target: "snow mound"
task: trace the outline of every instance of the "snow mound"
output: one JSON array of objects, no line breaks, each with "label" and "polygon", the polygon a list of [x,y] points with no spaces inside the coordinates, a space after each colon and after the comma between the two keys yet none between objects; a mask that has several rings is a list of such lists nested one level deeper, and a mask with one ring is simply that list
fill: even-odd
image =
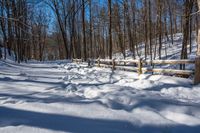
[{"label": "snow mound", "polygon": [[166,95],[171,96],[178,99],[182,99],[193,100],[195,102],[196,102],[200,103],[200,88],[196,88],[198,87],[194,88],[180,87],[174,87],[172,88],[167,88],[169,89],[163,88],[161,91],[161,93]]}]

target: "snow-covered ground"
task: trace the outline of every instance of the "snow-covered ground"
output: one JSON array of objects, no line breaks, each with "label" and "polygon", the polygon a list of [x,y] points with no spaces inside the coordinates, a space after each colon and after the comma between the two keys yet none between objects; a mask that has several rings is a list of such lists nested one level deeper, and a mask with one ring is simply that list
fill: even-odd
[{"label": "snow-covered ground", "polygon": [[[107,68],[87,67],[87,64],[75,64],[68,61],[43,62],[29,61],[29,63],[18,64],[12,61],[14,58],[8,56],[7,60],[0,60],[0,133],[45,133],[64,132],[87,133],[177,133],[200,133],[200,85],[192,86],[192,78],[188,79],[159,75],[153,75],[145,74],[138,76],[138,74],[133,72],[126,72],[117,70],[113,71]],[[181,46],[182,35],[177,33],[174,37],[174,45],[172,46],[169,41],[164,40],[162,55],[163,60],[165,57],[165,45],[167,50],[167,59],[179,59]],[[193,36],[192,47],[192,53],[188,55],[190,59],[195,57],[196,43]],[[131,52],[127,50],[127,59],[131,59]],[[114,58],[122,58],[119,54],[115,54]],[[144,52],[143,44],[139,52]],[[194,67],[188,66],[187,68],[193,69]],[[177,65],[172,68],[177,68]],[[173,66],[166,66],[171,68]]]},{"label": "snow-covered ground", "polygon": [[[182,44],[183,38],[183,34],[181,33],[176,33],[175,35],[174,33],[173,40],[174,38],[173,45],[171,40],[166,40],[168,39],[164,37],[162,41],[161,58],[164,59],[180,59],[181,55]],[[197,48],[196,37],[196,32],[192,32],[192,37],[191,46],[192,50],[190,54],[189,48],[190,49],[188,44],[188,58],[190,59],[194,59],[196,55]],[[145,52],[145,45],[143,42],[138,45],[139,49],[136,55],[136,58],[144,58]],[[159,59],[158,50],[158,44],[157,44],[155,53],[155,45],[153,45],[152,51],[153,55],[153,59],[155,55],[155,59]],[[113,56],[113,58],[119,59],[123,59],[124,58],[122,54],[120,53],[115,53]],[[126,50],[126,59],[132,59],[132,52],[130,50]],[[147,55],[147,59],[150,59],[150,55]],[[155,39],[153,40],[153,44],[156,44]],[[158,40],[157,38],[157,42],[158,43]],[[171,38],[170,35],[169,38]]]},{"label": "snow-covered ground", "polygon": [[41,133],[60,132],[93,133],[111,133],[158,132],[164,133],[183,132],[200,132],[200,85],[192,86],[192,80],[180,78],[157,75],[149,75],[145,74],[140,76],[133,72],[115,71],[105,68],[89,68],[83,64],[76,64],[64,62],[58,62],[18,64],[11,61],[0,61],[0,133]]}]

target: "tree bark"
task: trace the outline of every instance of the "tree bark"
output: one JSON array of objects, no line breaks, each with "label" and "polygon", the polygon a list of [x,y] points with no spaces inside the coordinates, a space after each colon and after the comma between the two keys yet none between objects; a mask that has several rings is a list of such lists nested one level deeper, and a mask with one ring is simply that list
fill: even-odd
[{"label": "tree bark", "polygon": [[83,35],[83,54],[84,58],[83,56],[84,60],[85,62],[87,59],[87,55],[86,48],[87,50],[86,46],[86,42],[85,31],[85,0],[82,0],[82,21]]},{"label": "tree bark", "polygon": [[148,26],[149,32],[148,31],[149,35],[149,39],[150,53],[150,59],[152,60],[153,55],[152,54],[152,24],[151,20],[152,22],[151,17],[151,1],[149,0],[148,3],[148,12],[149,12],[148,16],[148,20],[149,28]]},{"label": "tree bark", "polygon": [[111,13],[112,15],[111,9],[112,11],[111,6],[111,2],[113,1],[109,0],[108,1],[108,9],[109,23],[109,58],[112,59],[112,18]]},{"label": "tree bark", "polygon": [[[197,55],[200,56],[200,29],[198,25],[199,30],[198,28],[198,32],[197,39],[197,44],[198,50],[197,51]],[[200,9],[200,0],[197,0],[198,6],[198,12]]]},{"label": "tree bark", "polygon": [[90,19],[90,57],[93,58],[94,57],[93,52],[93,46],[92,41],[93,37],[92,28],[92,0],[89,1],[89,5]]},{"label": "tree bark", "polygon": [[[183,31],[183,39],[182,46],[181,55],[181,59],[187,59],[187,47],[189,39],[189,27],[190,15],[193,4],[193,0],[186,0],[185,5],[185,14],[184,12],[185,17]],[[180,68],[182,69],[186,69],[185,68],[183,64],[183,68],[181,64]]]},{"label": "tree bark", "polygon": [[159,6],[158,10],[158,14],[159,20],[158,19],[159,23],[159,29],[158,27],[159,33],[159,59],[161,59],[161,55],[162,45],[162,5],[160,0],[158,0],[158,8]]}]

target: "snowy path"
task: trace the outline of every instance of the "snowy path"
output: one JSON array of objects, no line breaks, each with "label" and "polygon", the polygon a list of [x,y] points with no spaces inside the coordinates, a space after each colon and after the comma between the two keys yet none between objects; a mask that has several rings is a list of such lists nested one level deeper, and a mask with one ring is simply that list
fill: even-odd
[{"label": "snowy path", "polygon": [[6,62],[0,61],[0,133],[22,133],[32,133],[39,132],[43,133],[56,132],[113,133],[154,132],[168,133],[169,132],[200,132],[200,86],[191,86],[192,81],[188,79],[184,79],[157,75],[142,75],[138,77],[137,73],[118,71],[113,72],[109,69],[97,68],[88,68],[83,65],[78,65],[71,63],[58,62],[50,63],[41,63],[17,64],[7,61]]}]

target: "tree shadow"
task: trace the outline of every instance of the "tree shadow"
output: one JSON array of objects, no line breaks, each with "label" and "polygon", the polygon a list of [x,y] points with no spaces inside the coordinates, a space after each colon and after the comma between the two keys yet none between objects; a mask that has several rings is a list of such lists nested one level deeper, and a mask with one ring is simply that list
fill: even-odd
[{"label": "tree shadow", "polygon": [[47,113],[43,113],[30,111],[15,109],[4,107],[0,107],[0,127],[15,126],[25,125],[27,126],[40,128],[52,130],[57,131],[63,131],[81,133],[85,132],[90,133],[98,132],[100,133],[121,132],[128,133],[134,131],[134,127],[131,123],[124,121],[113,120],[93,119],[79,117],[66,115],[53,114]]},{"label": "tree shadow", "polygon": [[13,126],[15,127],[24,125],[27,126],[38,128],[51,130],[56,131],[72,132],[81,133],[132,133],[137,132],[144,133],[149,132],[147,133],[161,132],[165,133],[166,132],[175,132],[190,133],[195,132],[193,133],[200,131],[200,126],[189,126],[178,124],[180,125],[141,125],[137,125],[140,123],[131,123],[127,121],[114,120],[100,119],[93,119],[74,116],[64,115],[45,113],[29,111],[9,108],[5,107],[0,107],[0,126],[1,128],[9,126]]},{"label": "tree shadow", "polygon": [[3,77],[5,78],[0,78],[0,81],[5,81],[11,83],[15,83],[19,82],[30,83],[43,84],[47,84],[56,85],[63,84],[63,82],[53,82],[43,81],[28,79],[24,79],[18,80],[20,79],[15,79],[8,77]]}]

